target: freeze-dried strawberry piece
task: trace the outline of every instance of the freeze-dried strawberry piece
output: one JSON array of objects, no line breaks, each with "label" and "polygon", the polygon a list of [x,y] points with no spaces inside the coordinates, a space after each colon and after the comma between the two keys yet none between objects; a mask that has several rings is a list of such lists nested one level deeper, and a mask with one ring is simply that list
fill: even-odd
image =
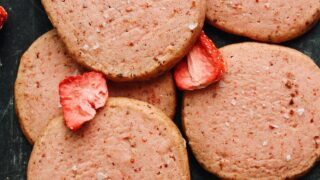
[{"label": "freeze-dried strawberry piece", "polygon": [[104,77],[101,73],[93,72],[88,72],[78,76],[74,76],[68,77],[61,82],[60,81],[59,88],[60,102],[62,107],[64,118],[66,124],[71,130],[75,131],[80,128],[82,124],[94,118],[97,109],[104,106],[108,97],[108,93],[106,81]]},{"label": "freeze-dried strawberry piece", "polygon": [[185,59],[180,62],[176,67],[174,73],[174,77],[177,87],[182,90],[192,90],[204,88],[213,83],[220,80],[225,71],[224,61],[221,54],[210,39],[206,36],[204,32],[202,32],[198,40],[194,46]]},{"label": "freeze-dried strawberry piece", "polygon": [[8,15],[4,8],[1,6],[0,7],[0,28],[1,30],[8,17]]}]

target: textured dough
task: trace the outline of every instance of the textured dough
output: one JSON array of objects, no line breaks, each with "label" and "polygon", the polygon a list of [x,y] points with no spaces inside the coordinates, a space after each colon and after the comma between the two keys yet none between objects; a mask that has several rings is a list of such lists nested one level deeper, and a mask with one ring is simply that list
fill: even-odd
[{"label": "textured dough", "polygon": [[267,42],[272,42],[277,43],[287,41],[297,37],[301,35],[311,28],[316,23],[317,23],[320,17],[320,0],[284,0],[286,1],[277,0],[207,0],[207,18],[209,23],[223,30],[234,34],[248,37],[252,39]]},{"label": "textured dough", "polygon": [[176,91],[173,78],[171,73],[167,73],[159,77],[158,78],[143,82],[133,82],[119,83],[108,81],[108,87],[110,96],[115,97],[128,97],[140,100],[151,104],[157,107],[161,110],[168,116],[173,119],[175,114],[176,108]]},{"label": "textured dough", "polygon": [[243,43],[222,47],[221,52],[228,65],[228,72],[219,83],[202,90],[186,92],[183,99],[183,125],[190,145],[198,161],[209,171],[223,178],[232,179],[280,179],[291,178],[301,175],[311,168],[319,157],[320,133],[320,70],[310,58],[295,50],[279,46],[256,43]]},{"label": "textured dough", "polygon": [[59,117],[51,121],[44,133],[36,143],[33,150],[28,166],[28,179],[49,179],[54,176],[57,179],[100,179],[134,179],[167,179],[186,180],[190,179],[187,154],[185,143],[179,131],[172,121],[164,114],[159,110],[144,102],[125,98],[110,98],[104,108],[100,111],[94,119],[86,124],[79,130],[75,133],[70,131],[63,123],[63,118]]},{"label": "textured dough", "polygon": [[110,0],[88,1],[90,0],[78,1],[42,0],[45,9],[51,21],[56,28],[70,53],[76,61],[94,70],[103,72],[110,79],[117,81],[127,81],[147,79],[157,76],[175,65],[190,49],[201,31],[205,17],[205,0],[160,0],[156,1],[144,0],[132,0],[128,1]]}]

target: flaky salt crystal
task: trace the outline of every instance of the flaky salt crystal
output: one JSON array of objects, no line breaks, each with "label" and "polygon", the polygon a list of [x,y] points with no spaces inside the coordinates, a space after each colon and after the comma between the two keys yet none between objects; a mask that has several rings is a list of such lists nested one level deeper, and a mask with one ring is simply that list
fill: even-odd
[{"label": "flaky salt crystal", "polygon": [[91,48],[94,50],[98,49],[100,47],[99,43],[97,43]]},{"label": "flaky salt crystal", "polygon": [[267,146],[268,145],[268,141],[263,141],[262,146]]},{"label": "flaky salt crystal", "polygon": [[194,30],[198,25],[198,23],[192,23],[188,25],[188,27],[190,30]]},{"label": "flaky salt crystal", "polygon": [[285,119],[289,119],[289,115],[288,114],[284,114],[283,116]]},{"label": "flaky salt crystal", "polygon": [[229,122],[225,122],[225,124],[228,128],[230,125],[230,123]]},{"label": "flaky salt crystal", "polygon": [[269,70],[271,68],[269,66],[265,66],[264,68],[265,70]]},{"label": "flaky salt crystal", "polygon": [[225,83],[222,81],[221,80],[218,84],[220,88],[224,88],[225,87]]},{"label": "flaky salt crystal", "polygon": [[86,44],[84,44],[83,47],[84,50],[88,50],[89,48],[90,47]]},{"label": "flaky salt crystal", "polygon": [[235,99],[232,99],[230,103],[235,106],[237,103]]},{"label": "flaky salt crystal", "polygon": [[101,172],[99,172],[96,174],[97,180],[103,180],[108,177],[107,175]]},{"label": "flaky salt crystal", "polygon": [[286,159],[285,157],[286,161],[290,161],[292,158],[290,154],[286,155]]},{"label": "flaky salt crystal", "polygon": [[302,116],[303,115],[305,110],[303,109],[305,108],[298,108],[296,111],[299,116]]},{"label": "flaky salt crystal", "polygon": [[77,166],[75,165],[73,165],[71,169],[71,170],[76,171],[77,171]]}]

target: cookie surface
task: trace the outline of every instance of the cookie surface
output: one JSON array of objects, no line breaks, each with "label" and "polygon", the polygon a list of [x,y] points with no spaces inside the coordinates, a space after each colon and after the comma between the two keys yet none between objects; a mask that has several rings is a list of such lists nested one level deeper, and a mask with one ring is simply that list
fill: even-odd
[{"label": "cookie surface", "polygon": [[277,43],[287,41],[297,37],[301,35],[311,28],[320,18],[320,0],[289,0],[285,1],[271,0],[259,0],[255,1],[237,0],[228,1],[216,0],[207,0],[207,11],[206,15],[209,23],[225,31],[238,35],[245,36],[258,41],[271,42]]},{"label": "cookie surface", "polygon": [[173,78],[171,73],[167,73],[159,77],[143,82],[136,82],[118,83],[109,81],[108,84],[109,93],[111,97],[128,97],[140,100],[151,104],[157,107],[164,112],[169,118],[173,119],[175,114],[176,108],[176,92]]},{"label": "cookie surface", "polygon": [[55,31],[49,31],[34,42],[21,58],[15,86],[15,106],[21,127],[28,140],[32,143],[37,139],[42,129],[46,126],[50,119],[53,119],[61,113],[61,108],[59,100],[58,85],[65,77],[79,74],[82,69],[69,58],[63,44]]},{"label": "cookie surface", "polygon": [[117,81],[143,80],[155,77],[174,66],[190,49],[201,31],[205,17],[205,0],[186,0],[172,1],[168,0],[154,1],[145,0],[117,1],[113,0],[91,1],[62,1],[42,0],[45,9],[52,23],[56,27],[70,54],[76,61],[91,69],[102,72],[110,79]]},{"label": "cookie surface", "polygon": [[28,167],[28,179],[47,179],[52,176],[58,179],[148,179],[178,179],[185,180],[190,179],[189,175],[188,158],[184,141],[179,131],[172,121],[164,114],[159,110],[144,102],[125,98],[110,98],[104,108],[100,110],[95,118],[90,122],[86,124],[78,131],[74,133],[67,129],[63,122],[62,116],[52,120],[40,138],[36,143],[32,152]]},{"label": "cookie surface", "polygon": [[242,43],[226,46],[220,50],[228,66],[228,72],[220,82],[205,89],[185,93],[183,105],[183,124],[190,146],[197,159],[204,168],[220,177],[230,179],[244,179],[248,178],[259,179],[282,179],[300,176],[313,166],[319,157],[320,150],[319,146],[320,142],[320,70],[310,58],[295,50],[279,46],[256,43]]},{"label": "cookie surface", "polygon": [[[45,34],[33,43],[33,44],[26,52],[21,59],[20,65],[15,86],[15,96],[16,108],[22,129],[28,140],[32,143],[36,140],[43,128],[47,125],[49,121],[57,116],[61,114],[61,107],[59,101],[58,84],[67,76],[71,76],[79,74],[85,70],[77,65],[68,55],[62,42],[54,29]],[[172,119],[175,113],[176,101],[175,87],[173,81],[172,75],[169,73],[155,79],[145,82],[140,82],[124,84],[115,83],[108,81],[109,92],[111,96],[121,96],[130,97],[148,102],[154,105],[163,111]]]}]

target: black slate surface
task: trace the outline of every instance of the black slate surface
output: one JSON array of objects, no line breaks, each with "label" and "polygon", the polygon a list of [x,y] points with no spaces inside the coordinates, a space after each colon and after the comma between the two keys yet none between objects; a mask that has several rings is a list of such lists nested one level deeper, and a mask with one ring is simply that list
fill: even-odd
[{"label": "black slate surface", "polygon": [[[39,0],[0,0],[0,4],[6,8],[9,14],[9,20],[2,31],[0,31],[0,180],[15,180],[26,179],[26,171],[28,160],[32,147],[24,137],[20,129],[17,117],[14,108],[14,100],[13,89],[20,58],[23,53],[35,39],[52,28],[52,27],[41,5]],[[295,40],[285,43],[285,45],[299,50],[313,58],[320,67],[320,23],[313,28],[313,29],[303,36]],[[248,39],[231,35],[218,30],[210,26],[206,25],[204,29],[209,36],[213,39],[218,47],[233,43],[247,41]],[[189,151],[191,174],[193,180],[214,179],[218,179],[203,170],[198,164],[192,155]],[[320,163],[318,163],[303,179],[320,179]],[[181,127],[179,114],[174,121]],[[181,93],[179,93],[179,100],[181,100]]]}]

